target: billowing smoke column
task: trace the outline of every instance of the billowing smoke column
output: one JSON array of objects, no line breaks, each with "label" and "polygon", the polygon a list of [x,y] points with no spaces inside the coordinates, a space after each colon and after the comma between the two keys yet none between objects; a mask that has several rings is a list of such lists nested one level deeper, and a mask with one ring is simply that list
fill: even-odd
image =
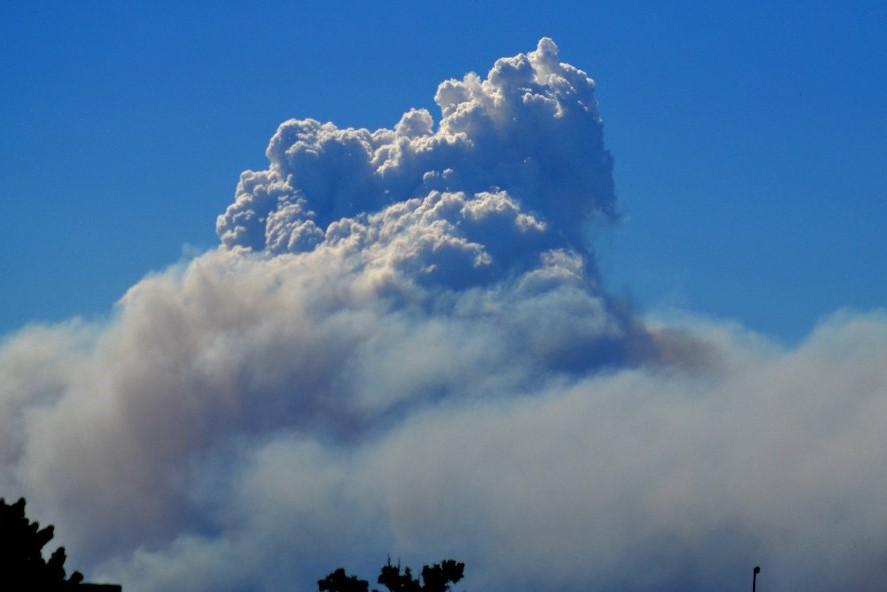
[{"label": "billowing smoke column", "polygon": [[[604,149],[593,81],[582,71],[558,61],[557,48],[550,39],[543,39],[535,52],[499,60],[484,81],[475,74],[441,84],[434,99],[444,115],[436,129],[431,114],[424,109],[408,111],[393,130],[342,129],[312,120],[291,120],[281,125],[266,151],[271,165],[268,170],[242,174],[235,201],[219,219],[216,228],[224,245],[276,253],[309,251],[322,244],[354,239],[362,247],[388,237],[404,226],[428,226],[437,229],[425,257],[466,257],[471,267],[502,267],[517,255],[547,247],[584,248],[583,225],[591,215],[615,216],[611,155]],[[368,220],[355,218],[376,214]]]},{"label": "billowing smoke column", "polygon": [[[611,156],[604,148],[593,82],[583,71],[558,61],[557,46],[549,39],[541,39],[536,51],[498,60],[485,80],[474,74],[441,84],[434,99],[444,115],[436,128],[427,110],[409,110],[392,130],[343,129],[311,120],[290,120],[281,125],[268,146],[269,169],[243,172],[234,201],[217,221],[217,231],[224,247],[236,253],[262,253],[265,257],[307,253],[341,271],[358,274],[361,282],[372,280],[372,294],[383,294],[398,307],[419,307],[442,314],[440,325],[467,324],[467,332],[481,329],[485,323],[508,324],[527,319],[531,325],[514,329],[517,344],[548,360],[538,375],[547,377],[552,365],[585,369],[653,354],[652,338],[612,306],[601,289],[586,237],[590,224],[616,218]],[[583,327],[568,340],[536,335],[539,311],[508,310],[511,303],[551,308],[551,331],[571,331],[577,321]],[[471,287],[488,286],[488,292],[465,292]]]},{"label": "billowing smoke column", "polygon": [[314,590],[316,580],[341,564],[368,576],[390,555],[412,565],[453,557],[467,562],[466,585],[478,590],[745,590],[752,565],[761,564],[773,589],[878,589],[887,578],[887,470],[881,456],[887,445],[887,315],[837,314],[791,351],[730,324],[689,318],[668,326],[640,320],[604,292],[586,235],[589,225],[613,220],[618,211],[590,78],[559,60],[555,44],[544,38],[534,52],[498,61],[487,76],[445,82],[438,88],[439,123],[425,110],[412,110],[391,130],[344,129],[310,120],[288,120],[270,141],[268,170],[243,173],[233,202],[216,223],[222,246],[133,285],[106,322],[24,328],[0,345],[0,496],[27,496],[32,515],[57,526],[56,537],[91,579],[122,582],[126,591]]}]

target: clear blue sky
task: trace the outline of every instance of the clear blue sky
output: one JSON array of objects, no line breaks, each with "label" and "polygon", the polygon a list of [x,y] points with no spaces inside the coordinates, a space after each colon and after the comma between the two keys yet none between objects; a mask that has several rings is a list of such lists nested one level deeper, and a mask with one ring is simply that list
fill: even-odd
[{"label": "clear blue sky", "polygon": [[30,322],[101,316],[139,277],[177,261],[189,249],[215,246],[214,219],[230,202],[240,170],[265,167],[264,149],[277,124],[290,117],[311,117],[343,126],[390,127],[411,107],[431,107],[437,83],[471,70],[486,71],[497,57],[532,50],[543,34],[559,43],[562,59],[588,71],[597,81],[607,143],[616,160],[615,176],[625,221],[596,240],[609,288],[648,310],[671,305],[734,320],[789,341],[800,337],[822,316],[842,307],[867,309],[887,304],[887,109],[887,10],[881,2],[824,3],[760,2],[550,2],[533,11],[515,2],[444,3],[269,3],[3,2],[0,6],[0,275],[0,335]]}]

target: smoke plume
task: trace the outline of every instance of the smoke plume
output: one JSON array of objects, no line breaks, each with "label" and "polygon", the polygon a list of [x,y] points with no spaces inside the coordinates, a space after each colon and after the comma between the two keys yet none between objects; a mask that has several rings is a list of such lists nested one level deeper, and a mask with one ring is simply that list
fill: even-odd
[{"label": "smoke plume", "polygon": [[887,579],[887,469],[879,457],[887,442],[887,315],[843,311],[822,322],[797,348],[787,348],[730,323],[688,316],[667,323],[641,318],[605,291],[588,237],[590,228],[618,219],[618,207],[592,80],[581,70],[560,61],[556,44],[543,38],[534,52],[498,60],[488,74],[443,82],[437,90],[438,122],[427,110],[409,110],[391,130],[344,129],[310,119],[285,121],[269,142],[267,170],[243,172],[233,201],[215,223],[221,246],[142,280],[128,291],[105,321],[26,327],[0,343],[0,492],[9,499],[24,494],[33,517],[56,524],[56,537],[89,578],[121,582],[127,591],[314,590],[316,580],[341,565],[369,576],[389,555],[415,566],[451,557],[467,562],[467,585],[481,590],[742,590],[757,563],[773,589],[876,589]]}]

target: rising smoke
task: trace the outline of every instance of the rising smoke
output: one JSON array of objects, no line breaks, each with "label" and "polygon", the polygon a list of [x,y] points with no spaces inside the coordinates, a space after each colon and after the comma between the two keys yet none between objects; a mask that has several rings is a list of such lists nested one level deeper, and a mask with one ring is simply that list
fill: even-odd
[{"label": "rising smoke", "polygon": [[439,85],[439,122],[426,110],[409,110],[392,130],[343,129],[308,119],[283,122],[267,148],[268,170],[243,172],[233,202],[217,220],[220,247],[133,285],[106,321],[24,328],[0,347],[0,490],[6,498],[26,495],[33,514],[53,523],[74,564],[129,590],[313,590],[317,579],[341,564],[368,574],[390,554],[414,565],[453,556],[467,563],[470,587],[485,590],[744,590],[751,565],[764,565],[772,589],[876,589],[887,577],[887,470],[880,457],[887,441],[887,317],[882,313],[838,313],[790,351],[732,324],[689,317],[667,325],[639,318],[605,291],[589,243],[588,228],[618,219],[610,155],[604,147],[593,82],[584,72],[560,61],[555,43],[544,38],[533,52],[499,60],[485,78],[472,74]]}]

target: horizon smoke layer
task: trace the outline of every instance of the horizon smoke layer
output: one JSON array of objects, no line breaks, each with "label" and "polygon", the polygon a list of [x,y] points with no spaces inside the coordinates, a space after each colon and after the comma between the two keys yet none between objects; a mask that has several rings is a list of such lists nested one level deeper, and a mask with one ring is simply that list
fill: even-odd
[{"label": "horizon smoke layer", "polygon": [[788,349],[733,324],[689,317],[668,324],[642,319],[605,291],[587,236],[590,225],[618,219],[611,155],[604,146],[593,82],[583,71],[561,62],[554,42],[542,38],[535,51],[498,60],[485,78],[472,73],[437,89],[438,123],[427,110],[409,110],[391,130],[344,129],[310,119],[283,122],[268,146],[269,169],[242,173],[233,202],[217,220],[220,247],[137,282],[105,322],[28,327],[0,341],[0,496],[27,496],[30,513],[56,526],[56,538],[91,578],[119,582],[129,591],[314,590],[317,580],[339,565],[368,574],[390,555],[414,566],[450,556],[466,562],[467,585],[484,590],[745,590],[751,565],[761,564],[773,589],[877,589],[887,577],[886,467],[880,458],[887,442],[887,314],[842,312],[825,321],[796,348]]}]

